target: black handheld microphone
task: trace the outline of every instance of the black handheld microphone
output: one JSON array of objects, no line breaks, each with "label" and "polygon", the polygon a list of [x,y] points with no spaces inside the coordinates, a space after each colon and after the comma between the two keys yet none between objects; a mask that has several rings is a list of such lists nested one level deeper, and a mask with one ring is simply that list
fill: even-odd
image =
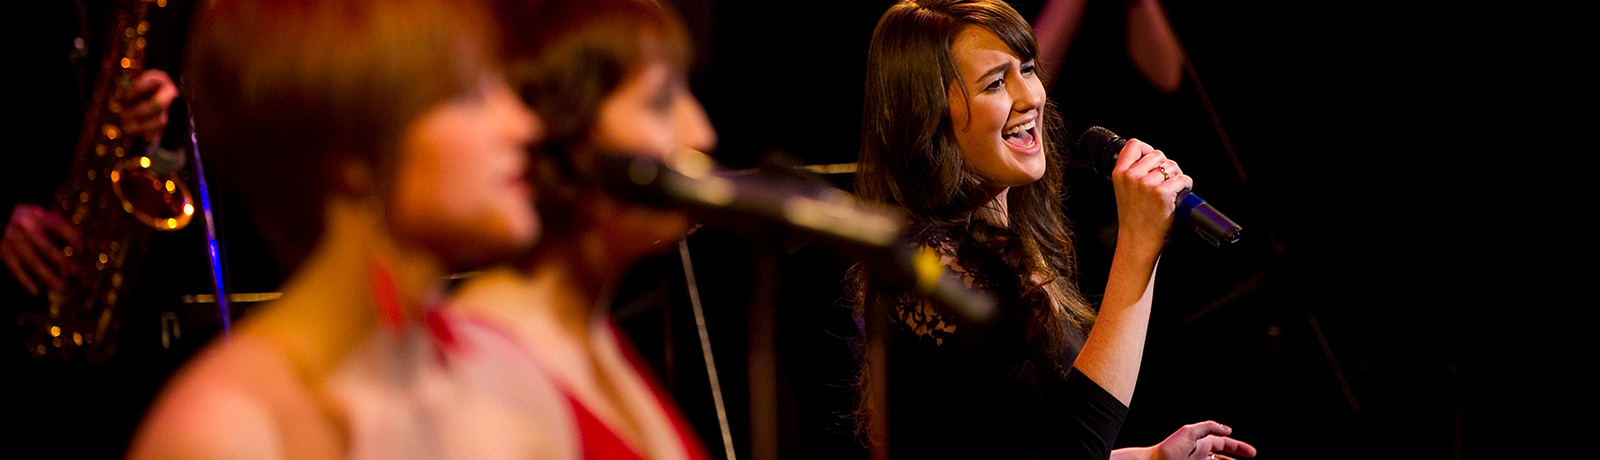
[{"label": "black handheld microphone", "polygon": [[[1200,237],[1214,246],[1220,247],[1222,243],[1233,243],[1239,240],[1240,226],[1219,212],[1202,198],[1186,188],[1179,192],[1175,219],[1191,229]],[[1126,140],[1103,127],[1095,126],[1084,132],[1078,140],[1079,151],[1084,154],[1092,169],[1099,173],[1109,175],[1114,167],[1121,150],[1126,145]]]},{"label": "black handheld microphone", "polygon": [[759,224],[799,230],[821,238],[863,259],[868,268],[891,282],[913,290],[975,322],[984,323],[992,317],[998,302],[985,292],[968,289],[959,277],[947,271],[936,254],[917,250],[903,239],[907,220],[899,210],[866,202],[843,190],[771,172],[740,173],[717,169],[710,158],[699,152],[684,149],[664,159],[615,153],[597,154],[592,179],[613,196],[645,205],[684,210],[700,217],[722,219],[746,228]]}]

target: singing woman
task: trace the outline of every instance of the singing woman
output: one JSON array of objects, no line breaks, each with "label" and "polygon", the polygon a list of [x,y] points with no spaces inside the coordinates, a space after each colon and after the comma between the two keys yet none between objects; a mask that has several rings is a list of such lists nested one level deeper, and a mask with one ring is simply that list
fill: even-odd
[{"label": "singing woman", "polygon": [[[869,48],[857,189],[862,196],[900,206],[911,214],[913,241],[940,254],[945,264],[975,287],[993,291],[1003,301],[995,322],[985,325],[969,323],[945,308],[868,280],[859,285],[862,314],[889,314],[888,368],[876,375],[887,375],[887,402],[863,397],[861,431],[871,433],[876,422],[887,421],[888,451],[896,458],[1204,458],[1223,452],[1253,457],[1255,448],[1227,437],[1231,429],[1212,421],[1186,426],[1158,446],[1110,451],[1134,393],[1152,305],[1156,268],[1173,222],[1176,194],[1193,183],[1176,162],[1142,141],[1128,141],[1112,171],[1119,221],[1114,261],[1098,313],[1077,288],[1072,234],[1060,209],[1063,197],[1061,124],[1046,95],[1033,30],[1015,10],[999,0],[903,0],[880,18]],[[884,438],[866,440],[882,447]]]}]

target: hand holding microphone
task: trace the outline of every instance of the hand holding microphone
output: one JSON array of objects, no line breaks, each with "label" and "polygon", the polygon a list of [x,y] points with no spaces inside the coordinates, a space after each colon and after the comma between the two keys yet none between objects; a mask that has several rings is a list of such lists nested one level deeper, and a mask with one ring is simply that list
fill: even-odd
[{"label": "hand holding microphone", "polygon": [[[1133,144],[1144,156],[1137,158],[1121,158],[1122,152],[1130,142],[1099,126],[1088,129],[1078,140],[1079,151],[1088,161],[1095,171],[1112,177],[1120,187],[1135,186],[1141,183],[1149,190],[1174,194],[1172,201],[1174,225],[1183,225],[1190,228],[1203,239],[1219,248],[1222,243],[1232,243],[1237,241],[1242,228],[1191,191],[1192,181],[1179,170],[1176,162],[1167,159],[1161,152],[1141,143]],[[1125,206],[1141,206],[1138,202],[1125,203],[1119,193],[1118,207],[1125,210]],[[1119,224],[1128,224],[1123,217],[1119,212]],[[1166,212],[1157,214],[1165,216]]]}]

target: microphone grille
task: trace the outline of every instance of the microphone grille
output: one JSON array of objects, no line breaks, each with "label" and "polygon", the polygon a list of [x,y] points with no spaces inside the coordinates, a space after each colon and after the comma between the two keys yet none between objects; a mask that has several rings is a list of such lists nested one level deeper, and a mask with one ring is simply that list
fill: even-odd
[{"label": "microphone grille", "polygon": [[1078,140],[1078,151],[1093,170],[1099,173],[1109,175],[1117,161],[1118,156],[1126,141],[1109,130],[1099,126],[1094,126],[1085,131]]}]

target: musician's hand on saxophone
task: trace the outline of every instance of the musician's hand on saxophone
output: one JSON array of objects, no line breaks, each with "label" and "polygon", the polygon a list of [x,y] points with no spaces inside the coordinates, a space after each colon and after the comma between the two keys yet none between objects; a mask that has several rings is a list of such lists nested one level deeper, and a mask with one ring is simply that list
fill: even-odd
[{"label": "musician's hand on saxophone", "polygon": [[168,108],[179,93],[168,73],[158,69],[148,69],[143,71],[123,95],[121,101],[125,110],[121,113],[121,124],[124,132],[131,136],[139,136],[152,143],[157,142],[168,123]]},{"label": "musician's hand on saxophone", "polygon": [[24,203],[15,205],[0,241],[0,257],[21,286],[32,295],[39,295],[41,286],[59,291],[65,289],[64,275],[78,270],[72,260],[65,255],[64,248],[71,247],[81,251],[82,245],[80,231],[59,215],[36,205]]}]

